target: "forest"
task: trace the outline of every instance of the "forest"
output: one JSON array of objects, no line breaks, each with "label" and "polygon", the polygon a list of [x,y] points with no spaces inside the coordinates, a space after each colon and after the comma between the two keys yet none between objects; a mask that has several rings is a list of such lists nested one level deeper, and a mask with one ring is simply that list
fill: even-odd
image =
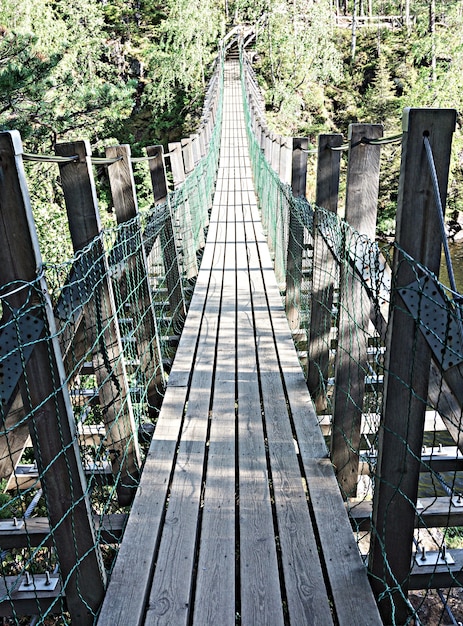
[{"label": "forest", "polygon": [[[403,107],[453,107],[459,112],[454,144],[447,212],[455,220],[463,209],[463,141],[460,110],[463,97],[463,9],[460,0],[164,0],[3,0],[0,6],[0,128],[20,130],[26,153],[51,153],[55,142],[88,138],[96,156],[110,143],[130,143],[134,155],[142,154],[145,145],[166,144],[192,132],[197,125],[205,89],[220,39],[237,23],[254,27],[253,58],[265,98],[268,121],[277,133],[309,137],[314,148],[320,132],[340,132],[347,136],[348,124],[358,122],[383,123],[386,137],[400,132]],[[55,169],[34,165],[34,184],[31,190],[39,230],[47,231],[51,219],[58,224],[63,211]],[[379,232],[385,236],[393,232],[400,148],[395,144],[383,150]],[[110,213],[110,199],[101,176],[101,202],[104,212]],[[137,175],[143,203],[144,174],[141,169]]]}]

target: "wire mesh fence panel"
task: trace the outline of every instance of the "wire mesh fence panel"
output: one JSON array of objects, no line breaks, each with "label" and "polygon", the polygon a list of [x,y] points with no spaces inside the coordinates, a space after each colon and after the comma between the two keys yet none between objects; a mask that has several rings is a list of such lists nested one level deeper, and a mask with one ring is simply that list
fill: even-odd
[{"label": "wire mesh fence panel", "polygon": [[[425,265],[419,263],[396,242],[381,247],[340,219],[330,206],[325,209],[309,203],[305,198],[289,198],[290,226],[285,284],[280,284],[283,296],[286,289],[288,319],[336,471],[360,552],[365,560],[385,624],[426,623],[433,610],[432,624],[463,619],[460,591],[463,579],[463,543],[461,539],[463,493],[461,453],[462,437],[461,359],[463,355],[460,295],[445,287]],[[275,177],[261,147],[261,123],[253,93],[255,79],[246,60],[242,62],[243,90],[253,165],[261,212],[275,254],[277,231],[282,231],[276,198],[286,193],[286,187]],[[432,115],[442,115],[440,137],[435,132],[437,118],[428,117],[417,151],[424,158],[423,136],[432,138],[437,155],[441,195],[445,193],[445,153],[449,151],[454,113],[445,111]],[[406,343],[391,349],[393,318],[404,320],[398,324],[410,329]],[[407,193],[412,196],[424,183],[409,184]],[[411,234],[415,233],[419,219],[411,214]],[[437,238],[437,224],[429,230],[428,238]],[[421,196],[433,204],[431,185],[428,181],[429,194]],[[396,277],[405,273],[410,278],[404,282]],[[411,518],[411,534],[404,530]],[[415,168],[421,175],[424,165]],[[441,610],[435,610],[436,597]],[[341,417],[333,420],[335,410]]]},{"label": "wire mesh fence panel", "polygon": [[[11,164],[0,182],[0,209],[5,213],[1,231],[2,267],[0,274],[0,548],[1,552],[0,613],[10,623],[58,623],[93,624],[118,550],[163,396],[167,377],[194,284],[182,259],[177,218],[187,195],[174,192],[121,223],[99,227],[93,235],[88,221],[70,223],[66,255],[72,239],[76,253],[70,258],[47,246],[45,262],[40,254],[18,134],[1,133],[3,163]],[[206,233],[217,168],[221,120],[219,107],[205,153],[185,182],[190,201],[195,208],[194,253],[200,260],[201,240]],[[59,165],[71,164],[69,178],[74,177],[73,166],[84,169],[96,226],[100,222],[92,185],[91,156],[86,153],[77,164],[75,157],[60,157]],[[206,117],[215,101],[221,102],[222,69],[219,63]],[[89,150],[83,142],[77,142],[78,149]],[[12,211],[12,201],[21,209]]]}]

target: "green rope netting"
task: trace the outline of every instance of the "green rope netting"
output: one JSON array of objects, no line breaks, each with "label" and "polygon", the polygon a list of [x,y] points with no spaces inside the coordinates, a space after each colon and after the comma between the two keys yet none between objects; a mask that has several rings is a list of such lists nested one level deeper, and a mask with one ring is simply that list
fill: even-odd
[{"label": "green rope netting", "polygon": [[[82,585],[81,570],[92,553],[104,576],[112,567],[162,400],[166,380],[186,314],[204,244],[217,171],[220,143],[223,72],[220,67],[215,83],[220,96],[208,151],[181,187],[170,193],[164,203],[145,210],[128,222],[102,231],[82,252],[62,263],[45,263],[32,283],[13,283],[1,286],[0,357],[1,406],[0,453],[0,533],[2,597],[10,606],[10,623],[21,624],[23,617],[14,598],[26,574],[59,577],[64,592]],[[294,196],[267,161],[254,132],[255,110],[244,96],[251,159],[263,223],[275,265],[275,270],[303,369],[331,455],[361,553],[370,571],[380,604],[389,604],[394,623],[403,623],[399,607],[407,606],[407,624],[419,619],[434,589],[446,582],[443,597],[450,606],[462,576],[459,551],[463,546],[463,486],[461,460],[462,411],[457,392],[453,394],[454,374],[463,358],[461,311],[453,293],[394,243],[382,249],[333,213]],[[404,580],[394,575],[387,528],[398,501],[413,508],[416,524],[411,544],[402,546],[411,556]],[[53,519],[47,483],[63,466],[70,468],[66,480],[72,485],[71,452],[77,446],[85,487],[60,519]],[[407,357],[408,376],[398,376],[385,347],[393,318],[399,314],[414,320],[413,349]],[[388,482],[380,470],[386,439],[405,467],[417,463],[420,471],[414,498],[404,481]],[[34,350],[54,362],[54,340],[60,347],[64,372],[52,368],[52,391],[44,390],[39,403],[35,401],[35,383],[30,366]],[[40,625],[58,613],[62,623],[71,623],[61,593],[44,604],[35,591],[30,612]],[[73,545],[76,514],[83,501],[89,510],[95,542],[84,551]],[[401,432],[388,428],[385,386],[392,378],[397,382],[403,409]],[[44,414],[60,416],[55,425],[63,444],[59,453],[50,457],[39,432]],[[62,577],[58,539],[61,525],[70,526],[70,549],[75,551],[74,566]],[[426,431],[419,449],[407,438],[412,407],[421,406]],[[433,357],[427,391],[413,382],[423,366],[416,354],[424,339]],[[406,288],[395,289],[397,270],[405,265],[413,279]],[[382,490],[390,494],[380,519],[372,511],[372,504]],[[66,389],[73,422],[69,439],[61,399]],[[243,94],[255,92],[255,77],[242,70]],[[9,305],[9,296],[21,290],[24,303],[19,310]],[[374,566],[373,544],[379,547],[381,566]],[[435,566],[422,564],[429,553],[436,553]]]},{"label": "green rope netting", "polygon": [[[460,556],[463,545],[463,479],[460,452],[463,428],[461,402],[456,401],[451,379],[462,379],[456,368],[463,358],[462,314],[458,298],[426,268],[419,265],[394,242],[382,247],[356,231],[334,213],[310,203],[304,198],[295,198],[270,165],[261,147],[260,104],[256,99],[256,79],[248,62],[242,57],[242,80],[244,104],[253,173],[264,228],[273,258],[275,271],[306,380],[312,395],[350,517],[360,553],[369,569],[380,607],[386,604],[393,623],[425,623],[430,604],[438,600],[440,614],[432,623],[446,623],[446,607],[457,606],[463,571]],[[396,310],[415,321],[411,353],[406,355],[408,375],[399,377],[386,352],[387,338]],[[396,514],[398,501],[413,509],[416,520],[412,540],[404,543],[399,533],[391,539],[389,527]],[[385,386],[391,379],[397,382],[403,414],[401,432],[390,432]],[[381,460],[392,449],[404,471],[395,484],[390,484],[381,473]],[[408,438],[408,431],[412,429],[412,405],[420,410],[425,423],[423,442],[418,451]],[[409,557],[409,566],[400,581],[394,576],[392,546],[395,542]],[[397,272],[391,273],[395,256],[397,269],[406,264],[412,277],[409,288],[395,288]],[[415,500],[403,478],[415,461],[419,467]],[[431,369],[420,362],[416,346],[423,341],[427,342],[433,358]],[[382,493],[382,519],[374,518],[373,503]],[[419,373],[431,376],[428,391],[423,393]],[[380,565],[374,562],[373,539],[379,547]]]},{"label": "green rope netting", "polygon": [[[210,100],[217,99],[215,124],[208,142],[207,152],[180,188],[168,194],[165,202],[144,210],[128,222],[104,229],[84,250],[62,263],[44,263],[35,282],[2,284],[0,294],[0,483],[0,601],[9,605],[9,624],[29,623],[16,596],[25,580],[31,580],[27,615],[37,624],[72,623],[63,598],[74,585],[85,609],[96,615],[81,592],[83,564],[94,554],[103,579],[111,572],[164,394],[165,385],[185,318],[206,236],[217,171],[220,145],[223,68],[218,64]],[[40,348],[50,361],[48,367],[53,371],[56,341],[62,356],[63,372],[53,378],[52,389],[36,403],[30,367],[32,357]],[[53,426],[63,441],[60,451],[50,459],[37,428],[39,421],[61,415]],[[95,541],[82,552],[72,529],[78,524],[77,508],[87,507]],[[50,485],[61,479],[70,486],[67,509],[60,519],[53,518]],[[73,565],[65,576],[60,563],[59,529],[68,524],[71,530],[68,540]],[[44,602],[34,585],[47,577],[60,579],[57,595]],[[69,458],[77,445],[84,488],[80,493]],[[65,434],[70,422],[63,422],[63,391],[71,410],[71,436]],[[24,303],[19,310],[9,305],[9,298],[21,290]]]}]

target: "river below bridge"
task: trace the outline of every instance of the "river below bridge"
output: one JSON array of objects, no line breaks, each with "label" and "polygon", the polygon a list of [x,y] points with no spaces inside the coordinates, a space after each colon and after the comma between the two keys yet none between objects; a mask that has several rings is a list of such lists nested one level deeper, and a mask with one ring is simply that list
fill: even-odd
[{"label": "river below bridge", "polygon": [[[463,241],[458,241],[460,242],[450,243],[449,245],[456,285],[460,293],[463,293]],[[444,254],[442,255],[440,275],[440,279],[445,285],[449,285]]]}]

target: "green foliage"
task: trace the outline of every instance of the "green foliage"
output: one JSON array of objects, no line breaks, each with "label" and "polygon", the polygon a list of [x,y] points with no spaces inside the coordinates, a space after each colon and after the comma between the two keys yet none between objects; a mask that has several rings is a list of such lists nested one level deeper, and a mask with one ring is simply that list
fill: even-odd
[{"label": "green foliage", "polygon": [[[53,0],[4,0],[0,6],[0,129],[20,130],[26,152],[51,153],[56,142],[88,139],[96,153],[107,145],[117,143],[130,143],[134,155],[143,154],[142,148],[146,145],[177,139],[195,128],[202,106],[205,86],[223,26],[222,5],[215,0],[171,1],[166,3],[155,0],[68,0],[64,3]],[[56,165],[27,165],[34,214],[45,260],[57,260],[71,253],[65,209]],[[96,174],[101,210],[110,209],[111,201],[104,171]],[[148,204],[150,182],[146,172],[136,174],[142,203]]]},{"label": "green foliage", "polygon": [[341,76],[341,58],[334,42],[334,33],[330,26],[330,3],[326,0],[316,3],[306,0],[296,0],[290,3],[267,2],[267,12],[260,28],[256,44],[258,55],[257,69],[261,73],[266,100],[270,113],[274,114],[275,124],[286,134],[297,134],[297,131],[308,134],[317,132],[325,126],[330,126],[330,116],[325,104],[325,86],[331,81],[338,81]]},{"label": "green foliage", "polygon": [[[264,93],[269,121],[280,134],[309,136],[314,144],[319,132],[347,132],[350,122],[383,122],[386,134],[399,132],[403,107],[428,106],[463,108],[463,47],[461,36],[463,14],[459,0],[410,0],[410,23],[405,25],[405,3],[394,0],[372,0],[368,5],[372,17],[403,16],[403,28],[389,22],[371,27],[359,26],[356,32],[356,54],[352,59],[352,31],[338,24],[334,5],[330,0],[187,0],[71,0],[4,0],[0,5],[0,129],[20,129],[27,152],[49,152],[55,142],[87,138],[97,152],[109,143],[129,143],[137,156],[145,145],[176,140],[195,130],[203,103],[204,89],[217,48],[218,38],[235,24],[245,23],[255,25],[255,64]],[[53,220],[60,241],[70,249],[56,167],[35,167],[31,177],[34,209],[42,236],[49,234],[49,219]],[[387,233],[393,228],[400,150],[384,150],[380,199],[380,229]],[[463,138],[457,129],[448,204],[450,211],[463,211]],[[141,169],[136,178],[143,204],[149,203],[149,177]],[[111,200],[103,175],[98,171],[102,209],[110,208]],[[349,14],[353,9],[353,0],[339,4]],[[56,248],[55,241],[49,243],[50,252]],[[365,11],[368,3],[356,4]]]},{"label": "green foliage", "polygon": [[157,26],[154,31],[154,36],[144,52],[147,72],[150,78],[145,85],[141,103],[151,111],[156,130],[167,134],[179,124],[179,118],[187,119],[196,111],[201,110],[203,96],[210,67],[217,52],[217,43],[221,28],[221,17],[217,3],[212,0],[172,0],[165,6],[166,16]]}]

